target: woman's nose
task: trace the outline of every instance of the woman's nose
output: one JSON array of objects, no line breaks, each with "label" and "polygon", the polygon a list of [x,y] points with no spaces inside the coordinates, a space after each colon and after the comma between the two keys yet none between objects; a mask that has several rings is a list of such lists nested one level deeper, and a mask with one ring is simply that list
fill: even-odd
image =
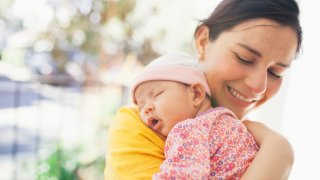
[{"label": "woman's nose", "polygon": [[259,72],[253,72],[245,79],[245,83],[248,88],[256,94],[263,94],[266,90],[268,77],[267,76],[267,71],[261,71]]}]

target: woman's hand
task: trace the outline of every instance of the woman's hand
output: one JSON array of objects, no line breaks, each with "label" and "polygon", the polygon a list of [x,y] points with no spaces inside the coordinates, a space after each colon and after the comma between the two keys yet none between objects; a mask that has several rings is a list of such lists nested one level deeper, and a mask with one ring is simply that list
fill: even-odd
[{"label": "woman's hand", "polygon": [[292,147],[286,138],[261,123],[247,120],[243,121],[243,122],[253,136],[255,140],[260,147],[260,149],[257,154],[255,158],[246,171],[243,175],[241,179],[244,180],[248,179],[249,180],[255,179],[264,180],[281,180],[288,179],[294,160],[294,155]]}]

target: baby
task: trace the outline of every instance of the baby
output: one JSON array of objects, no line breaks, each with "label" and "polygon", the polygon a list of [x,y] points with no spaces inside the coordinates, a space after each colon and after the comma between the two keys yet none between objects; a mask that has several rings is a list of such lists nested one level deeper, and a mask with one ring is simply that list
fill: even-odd
[{"label": "baby", "polygon": [[133,101],[139,108],[141,118],[145,124],[159,134],[162,138],[166,138],[165,149],[164,147],[166,160],[160,165],[160,172],[154,175],[152,179],[168,179],[172,178],[185,179],[240,179],[259,149],[253,138],[244,125],[231,111],[223,107],[212,108],[211,103],[211,93],[204,74],[201,70],[198,61],[183,53],[170,53],[159,58],[150,63],[136,78],[131,92]]}]

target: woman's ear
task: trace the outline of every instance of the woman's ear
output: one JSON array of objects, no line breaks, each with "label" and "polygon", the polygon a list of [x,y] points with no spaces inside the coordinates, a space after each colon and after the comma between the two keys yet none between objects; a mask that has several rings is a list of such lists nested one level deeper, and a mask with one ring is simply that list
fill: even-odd
[{"label": "woman's ear", "polygon": [[209,28],[205,25],[201,25],[197,30],[195,34],[196,45],[198,53],[198,58],[200,61],[204,60],[204,56],[205,50],[206,45],[209,43]]},{"label": "woman's ear", "polygon": [[193,93],[193,97],[192,95],[194,106],[197,107],[203,102],[206,97],[206,94],[204,86],[200,83],[194,83],[190,85],[191,92]]}]

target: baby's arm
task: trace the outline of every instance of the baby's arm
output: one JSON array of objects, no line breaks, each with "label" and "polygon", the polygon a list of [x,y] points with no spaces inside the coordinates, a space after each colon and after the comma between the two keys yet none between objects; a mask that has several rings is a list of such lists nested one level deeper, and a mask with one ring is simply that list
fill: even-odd
[{"label": "baby's arm", "polygon": [[287,139],[269,128],[261,123],[247,120],[243,122],[247,127],[249,131],[254,137],[256,141],[260,146],[260,149],[249,167],[244,174],[241,179],[244,180],[248,179],[248,180],[252,179],[267,180],[273,179],[280,180],[288,179],[293,164],[294,158],[293,150]]},{"label": "baby's arm", "polygon": [[155,174],[153,177],[154,180],[159,179],[208,179],[210,168],[209,144],[208,143],[209,132],[209,128],[205,128],[199,123],[194,123],[195,119],[189,119],[175,125],[168,135],[165,146],[165,153],[166,157],[165,161],[161,164],[160,168],[160,172]]},{"label": "baby's arm", "polygon": [[175,125],[169,134],[166,141],[165,150],[166,159],[160,167],[160,172],[154,175],[153,179],[167,179],[174,178],[179,179],[183,178],[188,179],[238,179],[243,173],[255,156],[258,148],[253,138],[246,129],[246,127],[228,110],[220,108],[193,119],[186,120]]}]

